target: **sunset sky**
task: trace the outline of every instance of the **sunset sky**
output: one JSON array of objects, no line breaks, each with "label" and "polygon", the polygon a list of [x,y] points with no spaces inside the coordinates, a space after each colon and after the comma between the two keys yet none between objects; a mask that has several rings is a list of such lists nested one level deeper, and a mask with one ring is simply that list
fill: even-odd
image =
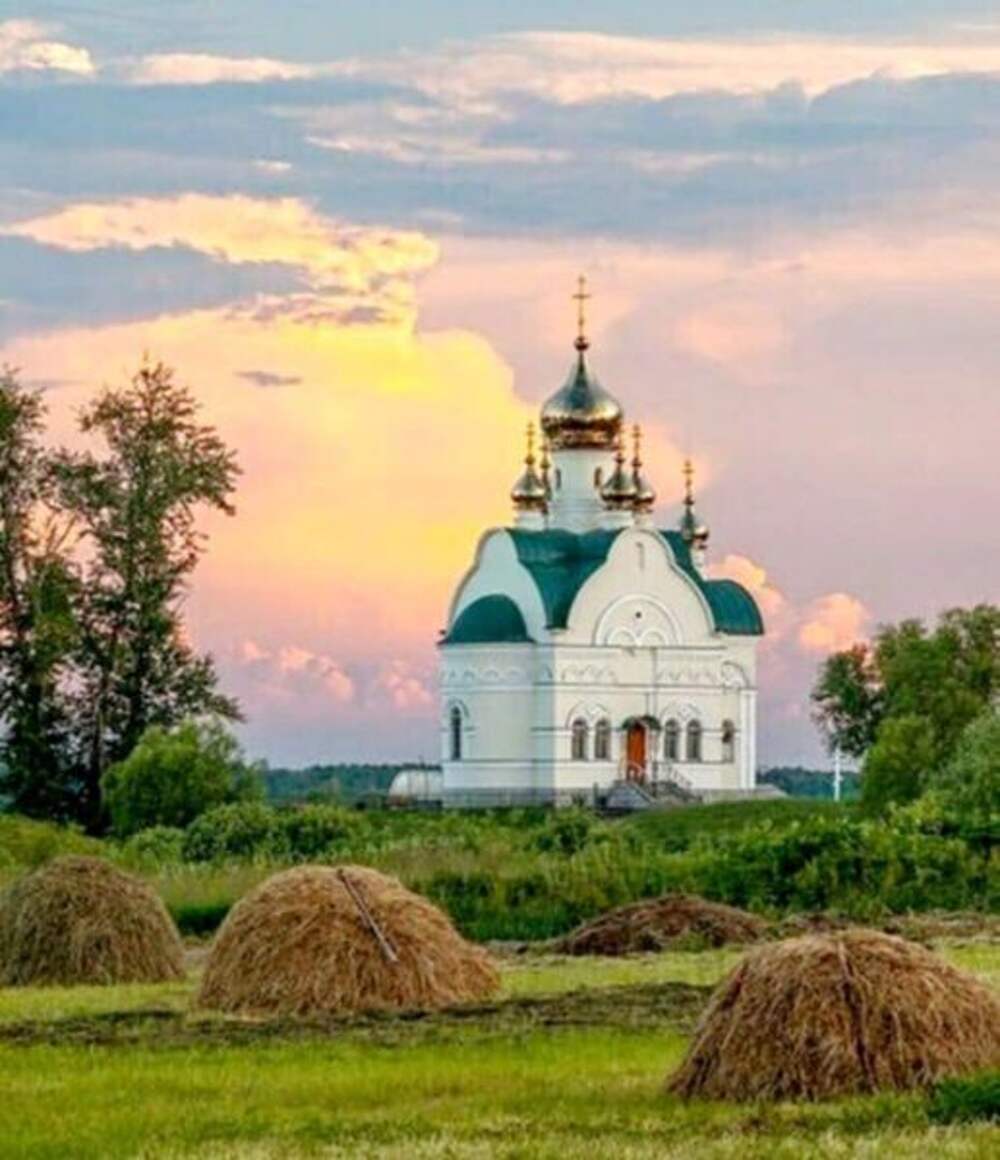
[{"label": "sunset sky", "polygon": [[807,693],[821,658],[893,620],[1000,597],[1000,4],[936,0],[865,0],[865,4],[616,0],[565,2],[238,0],[88,0],[84,3],[0,0],[0,359],[46,390],[54,439],[73,441],[77,408],[100,384],[124,381],[146,351],[178,368],[243,464],[236,518],[208,521],[211,543],[186,609],[194,640],[216,655],[225,688],[242,699],[248,750],[277,764],[438,756],[434,645],[452,591],[485,528],[506,521],[526,423],[564,377],[572,354],[574,278],[591,279],[592,366],[647,433],[648,465],[664,526],[677,522],[683,455],[697,462],[700,513],[712,528],[712,571],[738,578],[757,594],[770,629],[761,654],[760,760],[766,764],[822,761]]}]

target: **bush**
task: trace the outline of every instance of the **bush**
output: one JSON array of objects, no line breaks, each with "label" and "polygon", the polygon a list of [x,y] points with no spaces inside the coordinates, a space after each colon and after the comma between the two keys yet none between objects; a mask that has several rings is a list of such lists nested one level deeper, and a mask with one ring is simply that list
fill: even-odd
[{"label": "bush", "polygon": [[102,780],[101,787],[115,833],[123,838],[154,826],[185,827],[205,811],[220,805],[259,798],[263,792],[259,771],[246,763],[236,740],[219,721],[187,721],[172,731],[156,726],[147,729],[131,754],[123,761],[109,768]]},{"label": "bush", "polygon": [[257,801],[220,806],[206,812],[189,825],[184,835],[183,854],[185,861],[200,862],[218,862],[230,860],[251,860],[281,858],[288,855],[287,837],[283,830],[277,811]]},{"label": "bush", "polygon": [[290,856],[297,861],[310,861],[336,855],[345,851],[351,842],[357,842],[369,827],[361,814],[341,807],[327,804],[315,804],[281,812],[279,822]]},{"label": "bush", "polygon": [[930,1121],[940,1124],[966,1123],[978,1120],[1000,1122],[1000,1071],[992,1071],[968,1077],[955,1078],[942,1081],[935,1085],[930,1094],[927,1111]]},{"label": "bush", "polygon": [[534,839],[534,847],[543,852],[552,852],[571,855],[580,851],[596,836],[601,824],[590,811],[578,808],[560,810],[551,814],[543,827]]},{"label": "bush", "polygon": [[131,837],[122,847],[122,853],[125,861],[132,865],[142,868],[156,868],[179,864],[183,859],[183,850],[186,832],[178,827],[156,826],[141,831]]}]

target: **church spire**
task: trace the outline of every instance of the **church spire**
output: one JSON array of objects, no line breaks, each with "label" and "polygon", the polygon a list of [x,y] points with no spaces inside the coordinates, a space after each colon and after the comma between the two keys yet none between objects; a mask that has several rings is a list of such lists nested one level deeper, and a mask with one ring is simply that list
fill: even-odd
[{"label": "church spire", "polygon": [[580,274],[577,283],[577,289],[572,297],[577,302],[577,336],[574,344],[582,359],[584,353],[589,347],[589,341],[586,335],[586,303],[592,295],[587,291],[587,280],[584,274]]},{"label": "church spire", "polygon": [[685,484],[683,505],[684,509],[680,524],[681,536],[690,549],[695,565],[700,568],[704,565],[709,541],[709,530],[707,526],[699,522],[696,516],[693,483],[694,471],[690,456],[684,460],[684,478]]},{"label": "church spire", "polygon": [[635,490],[635,496],[634,505],[636,513],[641,517],[646,516],[651,512],[656,500],[656,492],[642,473],[641,444],[642,433],[639,424],[634,424],[632,431],[633,442],[632,479]]}]

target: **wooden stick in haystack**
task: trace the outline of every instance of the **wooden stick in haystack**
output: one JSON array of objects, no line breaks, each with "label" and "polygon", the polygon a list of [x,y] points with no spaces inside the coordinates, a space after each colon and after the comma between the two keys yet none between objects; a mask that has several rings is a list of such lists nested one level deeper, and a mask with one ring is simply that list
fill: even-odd
[{"label": "wooden stick in haystack", "polygon": [[355,904],[365,924],[374,936],[384,956],[388,962],[394,965],[398,964],[399,957],[393,945],[379,926],[374,916],[366,904],[360,891],[356,885],[342,869],[338,869],[337,875]]}]

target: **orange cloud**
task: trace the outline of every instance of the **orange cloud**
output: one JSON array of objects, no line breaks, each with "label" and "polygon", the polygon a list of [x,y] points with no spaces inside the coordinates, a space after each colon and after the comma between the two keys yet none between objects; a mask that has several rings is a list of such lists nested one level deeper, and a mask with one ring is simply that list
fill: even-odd
[{"label": "orange cloud", "polygon": [[822,597],[812,603],[806,613],[807,618],[798,631],[798,641],[806,651],[819,653],[828,653],[844,649],[864,638],[865,626],[870,619],[870,612],[859,599],[839,591]]}]

